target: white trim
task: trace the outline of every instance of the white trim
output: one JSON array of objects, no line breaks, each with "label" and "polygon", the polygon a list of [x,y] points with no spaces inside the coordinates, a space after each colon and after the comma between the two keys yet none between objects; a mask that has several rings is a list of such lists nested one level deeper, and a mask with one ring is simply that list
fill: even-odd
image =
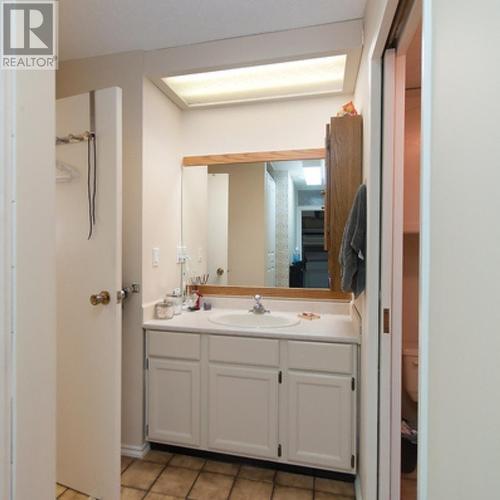
[{"label": "white trim", "polygon": [[395,105],[396,83],[396,55],[394,49],[388,49],[384,55],[383,120],[382,155],[381,226],[380,230],[381,238],[380,314],[379,367],[379,412],[378,416],[379,440],[378,452],[379,456],[379,471],[378,492],[379,498],[390,498],[391,484],[391,450],[391,416],[392,368],[391,357],[393,322],[391,321],[390,332],[384,334],[383,327],[383,309],[389,309],[393,313],[391,300],[393,251],[392,235],[394,179],[393,173],[395,160],[394,155]]},{"label": "white trim", "polygon": [[124,456],[141,459],[145,457],[150,450],[150,445],[147,441],[141,446],[133,445],[129,445],[121,444],[121,455]]},{"label": "white trim", "polygon": [[363,328],[364,336],[362,349],[368,362],[364,368],[370,375],[369,381],[364,388],[364,404],[367,408],[363,415],[370,427],[364,438],[363,448],[361,452],[366,454],[362,459],[365,474],[359,479],[365,481],[362,490],[367,500],[377,499],[378,472],[378,404],[379,382],[378,378],[379,362],[379,298],[380,276],[380,171],[382,107],[382,59],[386,43],[399,0],[387,0],[372,44],[369,48],[368,65],[368,109],[364,111],[365,119],[364,133],[366,138],[364,145],[369,152],[364,161],[365,178],[369,171],[367,218],[367,275],[365,312],[363,316]]},{"label": "white trim", "polygon": [[430,281],[431,205],[431,181],[432,119],[432,51],[433,37],[432,6],[433,0],[423,0],[422,25],[422,35],[423,39],[422,50],[421,136],[420,213],[420,232],[419,304],[419,400],[418,417],[419,425],[417,495],[419,500],[426,500],[428,496],[428,473],[429,434],[428,426],[429,410],[429,351]]},{"label": "white trim", "polygon": [[15,76],[13,72],[0,71],[0,109],[5,110],[0,121],[0,150],[2,154],[1,163],[4,167],[1,171],[0,186],[0,275],[0,302],[1,306],[0,321],[0,497],[8,500],[14,498],[14,484],[13,477],[15,464],[13,454],[14,446],[14,422],[13,418],[15,401],[14,376],[14,347],[13,336],[15,329],[14,301],[15,297],[15,277],[14,273],[15,257],[15,212],[14,203],[15,195],[14,174],[15,170],[14,147],[15,114],[14,109]]},{"label": "white trim", "polygon": [[361,484],[359,476],[356,476],[354,484],[355,488],[355,496],[356,500],[362,500],[362,495]]}]

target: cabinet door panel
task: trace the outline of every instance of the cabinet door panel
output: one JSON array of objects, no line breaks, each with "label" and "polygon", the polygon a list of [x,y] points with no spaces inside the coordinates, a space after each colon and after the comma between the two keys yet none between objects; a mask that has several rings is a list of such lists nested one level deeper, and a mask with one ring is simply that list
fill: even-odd
[{"label": "cabinet door panel", "polygon": [[261,457],[277,457],[278,435],[277,431],[278,421],[278,370],[243,367],[234,367],[211,365],[209,369],[209,431],[208,442],[210,448],[222,451],[236,452]]},{"label": "cabinet door panel", "polygon": [[338,469],[351,470],[351,461],[353,442],[353,425],[351,377],[326,374],[316,374],[293,372],[288,372],[287,380],[288,388],[288,460],[304,464],[330,467]]},{"label": "cabinet door panel", "polygon": [[152,358],[149,364],[149,431],[148,435],[149,439],[167,442],[175,444],[200,445],[200,368],[198,362],[178,361]]}]

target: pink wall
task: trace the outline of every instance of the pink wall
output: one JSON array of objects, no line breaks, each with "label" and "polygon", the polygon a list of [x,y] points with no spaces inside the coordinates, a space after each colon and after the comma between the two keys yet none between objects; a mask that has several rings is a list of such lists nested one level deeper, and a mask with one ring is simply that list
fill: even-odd
[{"label": "pink wall", "polygon": [[403,346],[418,345],[418,297],[419,289],[418,285],[419,273],[419,212],[420,190],[420,89],[406,91],[405,132],[405,161],[404,184],[404,225],[403,258]]}]

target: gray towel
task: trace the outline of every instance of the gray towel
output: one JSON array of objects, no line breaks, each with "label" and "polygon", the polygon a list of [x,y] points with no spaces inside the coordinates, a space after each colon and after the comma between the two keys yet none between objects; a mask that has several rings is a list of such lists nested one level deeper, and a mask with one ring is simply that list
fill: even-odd
[{"label": "gray towel", "polygon": [[365,280],[366,270],[365,265],[366,233],[366,187],[363,183],[357,190],[349,216],[344,229],[342,242],[339,255],[339,261],[341,269],[341,287],[343,292],[353,292],[357,298],[365,290]]}]

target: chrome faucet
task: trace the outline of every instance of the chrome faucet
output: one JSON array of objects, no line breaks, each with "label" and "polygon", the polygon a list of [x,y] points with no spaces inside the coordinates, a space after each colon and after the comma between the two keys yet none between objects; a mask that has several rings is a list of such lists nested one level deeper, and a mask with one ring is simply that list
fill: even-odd
[{"label": "chrome faucet", "polygon": [[255,314],[261,314],[270,313],[270,311],[265,308],[261,301],[262,301],[262,296],[258,294],[254,296],[255,303],[253,307],[249,312],[251,312]]}]

